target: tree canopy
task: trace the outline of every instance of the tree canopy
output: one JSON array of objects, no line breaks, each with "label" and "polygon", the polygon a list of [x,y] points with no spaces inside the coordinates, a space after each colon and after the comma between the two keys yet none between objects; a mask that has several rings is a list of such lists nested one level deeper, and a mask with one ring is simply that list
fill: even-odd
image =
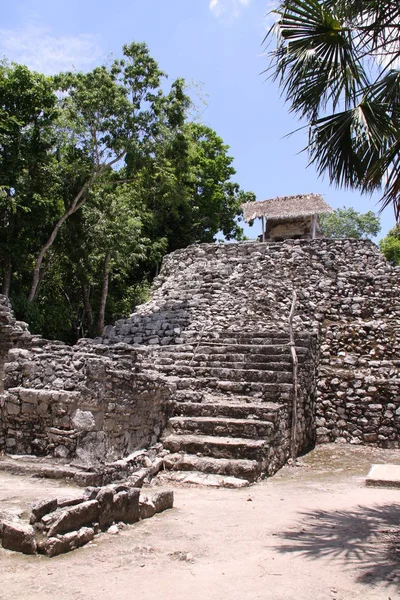
[{"label": "tree canopy", "polygon": [[328,238],[335,239],[353,238],[360,239],[370,239],[377,236],[381,228],[379,217],[376,216],[372,211],[362,214],[351,208],[342,207],[335,210],[332,213],[321,215],[320,219],[323,235]]},{"label": "tree canopy", "polygon": [[400,265],[400,227],[396,226],[389,231],[386,237],[381,240],[379,245],[382,252],[385,256],[389,262],[396,266]]},{"label": "tree canopy", "polygon": [[73,342],[78,336],[101,334],[104,324],[132,311],[135,304],[145,299],[149,284],[166,252],[197,242],[213,241],[221,230],[227,238],[241,239],[242,231],[237,221],[243,201],[254,198],[231,179],[235,173],[227,146],[212,128],[189,121],[191,103],[183,79],[176,79],[167,90],[166,77],[143,43],[124,45],[122,58],[87,72],[62,73],[50,78],[13,63],[0,63],[0,266],[3,293],[10,294],[17,317],[30,321],[32,331]]},{"label": "tree canopy", "polygon": [[280,0],[278,8],[274,11],[277,21],[266,36],[266,43],[276,36],[276,48],[269,52],[271,77],[278,82],[291,111],[308,122],[308,151],[311,163],[315,164],[319,174],[326,173],[332,183],[366,192],[377,190],[382,194],[381,203],[382,209],[392,203],[397,221],[400,217],[400,6],[398,0]]}]

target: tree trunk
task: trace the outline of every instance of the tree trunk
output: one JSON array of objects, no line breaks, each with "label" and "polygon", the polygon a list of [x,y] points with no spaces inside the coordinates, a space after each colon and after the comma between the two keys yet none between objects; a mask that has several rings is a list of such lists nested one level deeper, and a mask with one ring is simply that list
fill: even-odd
[{"label": "tree trunk", "polygon": [[94,324],[93,313],[90,301],[89,288],[87,281],[83,280],[82,279],[81,284],[82,294],[84,307],[84,311],[86,316],[88,333],[88,337],[94,337]]},{"label": "tree trunk", "polygon": [[40,277],[40,272],[43,260],[46,253],[53,244],[57,236],[59,230],[65,221],[73,214],[83,206],[87,200],[86,195],[91,186],[105,169],[120,161],[125,156],[125,151],[112,160],[99,166],[81,189],[66,212],[64,213],[56,223],[50,236],[47,241],[41,249],[38,255],[35,265],[32,281],[31,289],[28,297],[28,301],[31,302],[36,298]]},{"label": "tree trunk", "polygon": [[85,200],[81,199],[89,184],[86,184],[78,194],[69,208],[56,223],[50,236],[45,244],[44,244],[39,253],[35,264],[30,292],[28,297],[28,301],[31,302],[36,298],[40,279],[40,272],[43,260],[46,253],[53,244],[57,236],[59,230],[68,217],[78,210],[83,205]]},{"label": "tree trunk", "polygon": [[3,262],[3,269],[4,269],[3,273],[2,290],[2,294],[8,297],[9,295],[11,283],[12,271],[12,260],[10,256],[6,256]]},{"label": "tree trunk", "polygon": [[103,282],[100,301],[97,330],[98,335],[102,335],[104,329],[105,323],[105,312],[106,304],[108,293],[109,280],[110,266],[110,259],[111,257],[110,252],[107,252],[105,256],[104,263],[103,278]]}]

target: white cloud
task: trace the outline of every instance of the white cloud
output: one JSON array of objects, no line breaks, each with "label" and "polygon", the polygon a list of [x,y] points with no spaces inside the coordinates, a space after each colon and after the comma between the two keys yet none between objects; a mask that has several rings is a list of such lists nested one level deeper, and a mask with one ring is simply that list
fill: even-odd
[{"label": "white cloud", "polygon": [[241,12],[243,8],[249,5],[252,0],[210,0],[209,4],[209,8],[212,13],[219,18],[235,18],[239,17]]},{"label": "white cloud", "polygon": [[32,25],[16,29],[0,29],[0,58],[4,57],[12,61],[24,64],[32,69],[49,75],[62,71],[74,69],[83,70],[93,67],[95,63],[102,55],[97,36],[81,34],[76,36],[70,35],[52,35],[50,31],[42,27]]}]

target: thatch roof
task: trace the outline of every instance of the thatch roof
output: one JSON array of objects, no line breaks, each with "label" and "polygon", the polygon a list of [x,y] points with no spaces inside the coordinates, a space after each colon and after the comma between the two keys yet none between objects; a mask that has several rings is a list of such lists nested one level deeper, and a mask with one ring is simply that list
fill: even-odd
[{"label": "thatch roof", "polygon": [[250,202],[243,204],[243,209],[244,221],[249,222],[256,218],[265,217],[269,220],[276,221],[306,217],[318,214],[332,212],[332,208],[326,203],[320,195],[316,194],[305,194],[295,196],[279,197],[262,201]]}]

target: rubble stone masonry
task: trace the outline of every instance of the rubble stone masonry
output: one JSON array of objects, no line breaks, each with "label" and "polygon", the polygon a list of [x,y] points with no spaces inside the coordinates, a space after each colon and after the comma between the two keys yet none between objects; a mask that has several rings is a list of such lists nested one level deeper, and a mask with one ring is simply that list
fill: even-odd
[{"label": "rubble stone masonry", "polygon": [[300,387],[306,391],[307,405],[315,414],[303,416],[304,426],[314,429],[318,444],[338,440],[400,448],[400,388],[399,365],[400,301],[399,271],[388,264],[375,245],[366,240],[300,240],[275,243],[246,242],[234,244],[204,244],[177,251],[165,257],[160,275],[155,282],[151,299],[128,318],[107,327],[103,338],[82,341],[73,347],[31,336],[24,324],[15,321],[5,298],[0,296],[0,372],[1,376],[0,449],[13,453],[49,454],[65,458],[75,456],[88,463],[121,457],[158,439],[168,419],[176,387],[174,378],[157,370],[157,361],[149,368],[149,355],[159,353],[164,346],[191,344],[194,352],[200,340],[218,338],[219,332],[242,332],[257,337],[257,332],[288,333],[288,320],[294,289],[298,294],[293,326],[297,335],[310,335],[313,340],[312,365],[300,371]]}]

